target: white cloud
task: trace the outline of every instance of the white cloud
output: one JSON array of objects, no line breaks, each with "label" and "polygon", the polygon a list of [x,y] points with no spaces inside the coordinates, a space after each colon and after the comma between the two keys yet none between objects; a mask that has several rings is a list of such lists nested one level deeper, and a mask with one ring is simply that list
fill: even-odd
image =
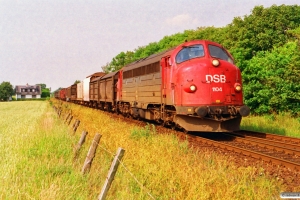
[{"label": "white cloud", "polygon": [[167,24],[173,26],[186,26],[188,23],[188,26],[193,25],[193,26],[198,24],[198,20],[197,19],[192,17],[188,14],[181,14],[176,16],[175,16],[171,18],[168,18],[166,21]]}]

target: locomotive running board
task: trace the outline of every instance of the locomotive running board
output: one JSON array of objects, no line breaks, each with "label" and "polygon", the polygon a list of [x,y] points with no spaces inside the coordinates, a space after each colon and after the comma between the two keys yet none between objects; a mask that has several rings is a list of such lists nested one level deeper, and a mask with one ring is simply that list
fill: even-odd
[{"label": "locomotive running board", "polygon": [[235,118],[224,121],[218,121],[210,119],[200,118],[191,116],[183,115],[176,115],[174,118],[174,122],[176,123],[187,131],[206,132],[228,132],[240,130],[240,123],[242,118],[240,117]]}]

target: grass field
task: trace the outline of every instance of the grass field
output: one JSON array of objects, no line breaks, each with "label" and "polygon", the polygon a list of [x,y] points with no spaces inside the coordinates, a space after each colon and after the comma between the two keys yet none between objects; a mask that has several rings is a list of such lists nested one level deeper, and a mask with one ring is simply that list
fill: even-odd
[{"label": "grass field", "polygon": [[[286,190],[281,183],[265,175],[257,175],[260,169],[249,167],[237,167],[230,162],[230,158],[213,152],[203,151],[195,151],[188,148],[187,142],[179,142],[175,136],[168,134],[157,134],[151,125],[140,128],[119,120],[112,119],[106,114],[100,111],[72,104],[63,104],[63,117],[59,118],[48,101],[6,102],[0,103],[0,148],[1,154],[0,177],[1,184],[0,191],[0,199],[97,199],[107,175],[113,157],[118,147],[125,148],[125,155],[106,199],[122,199],[126,200],[147,199],[196,199],[279,199],[279,192]],[[81,169],[93,137],[98,131],[102,136],[91,170],[87,175],[81,175]],[[71,110],[75,119],[80,119],[81,123],[75,135],[64,121],[65,114]],[[87,140],[77,159],[73,159],[74,155],[73,150],[78,141],[83,130],[89,131]],[[56,100],[53,104],[58,105]]]},{"label": "grass field", "polygon": [[300,118],[292,118],[290,114],[286,113],[282,113],[278,115],[255,116],[251,116],[243,118],[241,125],[241,129],[256,131],[261,132],[273,133],[286,136],[295,137],[300,137]]}]

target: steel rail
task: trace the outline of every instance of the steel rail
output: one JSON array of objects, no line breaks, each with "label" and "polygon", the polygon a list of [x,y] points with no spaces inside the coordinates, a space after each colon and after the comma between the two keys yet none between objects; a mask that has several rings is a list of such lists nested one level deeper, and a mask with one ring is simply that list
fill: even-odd
[{"label": "steel rail", "polygon": [[[287,136],[278,135],[269,133],[264,133],[251,131],[243,130],[238,130],[240,131],[236,131],[232,133],[251,135],[256,135],[260,138],[271,139],[283,141],[285,142],[296,143],[300,144],[300,138],[291,137]],[[253,136],[255,137],[257,137],[255,136]]]},{"label": "steel rail", "polygon": [[[282,151],[288,154],[300,156],[300,153],[299,146],[288,144],[281,142],[270,140],[272,141],[259,138],[252,139],[246,138],[241,138],[228,134],[224,134],[229,136],[234,137],[234,141],[242,142],[253,145],[257,145],[264,148],[269,148],[273,150]],[[296,148],[297,149],[292,148],[288,148],[290,147],[287,145],[289,145]],[[271,142],[273,143],[270,143]]]},{"label": "steel rail", "polygon": [[288,143],[280,141],[274,140],[270,140],[262,138],[255,137],[251,136],[247,136],[243,137],[249,139],[247,140],[260,141],[262,143],[272,143],[277,145],[280,146],[300,152],[300,145],[292,143]]},{"label": "steel rail", "polygon": [[289,169],[300,171],[300,164],[298,163],[293,162],[285,160],[271,156],[257,152],[252,151],[247,149],[245,149],[227,144],[204,138],[196,136],[188,135],[185,137],[190,138],[191,138],[197,141],[197,142],[201,142],[210,145],[220,148],[232,151],[240,154],[258,159],[275,164],[286,167],[287,168],[291,168]]}]

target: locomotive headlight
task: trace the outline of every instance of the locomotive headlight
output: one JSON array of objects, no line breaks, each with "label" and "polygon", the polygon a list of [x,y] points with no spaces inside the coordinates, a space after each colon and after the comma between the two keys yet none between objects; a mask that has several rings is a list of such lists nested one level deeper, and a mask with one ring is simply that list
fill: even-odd
[{"label": "locomotive headlight", "polygon": [[190,93],[194,93],[197,89],[196,85],[192,84],[186,84],[183,88],[185,92]]},{"label": "locomotive headlight", "polygon": [[193,92],[195,92],[197,88],[196,87],[195,85],[191,85],[190,87],[190,91]]},{"label": "locomotive headlight", "polygon": [[234,86],[235,90],[235,91],[239,92],[243,89],[242,88],[241,84],[237,83],[236,82]]},{"label": "locomotive headlight", "polygon": [[215,59],[212,60],[212,65],[216,67],[218,67],[220,63],[219,60]]}]

